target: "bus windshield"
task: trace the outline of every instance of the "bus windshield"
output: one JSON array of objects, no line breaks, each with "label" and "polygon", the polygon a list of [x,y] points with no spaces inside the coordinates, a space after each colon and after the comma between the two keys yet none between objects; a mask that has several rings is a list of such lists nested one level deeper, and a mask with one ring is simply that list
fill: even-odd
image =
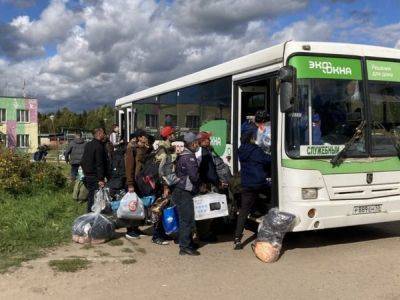
[{"label": "bus windshield", "polygon": [[377,156],[391,156],[398,155],[396,147],[399,142],[400,134],[400,63],[396,62],[380,61],[367,61],[368,77],[368,91],[370,99],[372,116],[371,117],[372,124],[371,131],[372,155]]},{"label": "bus windshield", "polygon": [[[362,82],[361,64],[359,60],[321,57],[297,56],[289,61],[297,70],[297,98],[291,112],[287,113],[285,118],[286,152],[291,157],[298,157],[311,156],[318,157],[333,156],[343,149],[345,144],[351,139],[357,127],[365,118],[365,109]],[[346,156],[366,156],[365,137],[364,133],[350,148],[346,153]]]}]

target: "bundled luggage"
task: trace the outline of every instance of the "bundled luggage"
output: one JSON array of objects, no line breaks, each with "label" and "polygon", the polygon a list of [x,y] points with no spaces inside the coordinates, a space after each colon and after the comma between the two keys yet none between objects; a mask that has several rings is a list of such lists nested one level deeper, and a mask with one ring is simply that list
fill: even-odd
[{"label": "bundled luggage", "polygon": [[272,208],[263,218],[261,223],[258,229],[257,238],[255,242],[252,246],[254,252],[257,258],[264,262],[268,263],[275,262],[279,257],[282,244],[285,234],[289,231],[295,220],[295,216],[289,213],[284,212],[280,212],[277,208]]},{"label": "bundled luggage", "polygon": [[90,213],[81,216],[76,219],[73,224],[72,229],[72,237],[73,241],[83,244],[86,243],[91,243],[96,244],[103,243],[113,238],[115,227],[113,222],[112,222],[104,216],[98,213]]}]

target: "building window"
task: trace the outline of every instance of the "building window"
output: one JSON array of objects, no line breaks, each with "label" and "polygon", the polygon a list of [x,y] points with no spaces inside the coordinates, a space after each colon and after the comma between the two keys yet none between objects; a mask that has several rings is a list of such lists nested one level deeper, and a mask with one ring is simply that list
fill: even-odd
[{"label": "building window", "polygon": [[189,128],[198,130],[198,129],[200,126],[200,117],[197,115],[193,115],[191,116],[186,116],[186,127]]},{"label": "building window", "polygon": [[29,122],[29,110],[17,110],[17,122],[20,122],[25,123]]},{"label": "building window", "polygon": [[156,128],[160,127],[158,125],[158,115],[154,114],[146,114],[146,119],[145,121],[146,127]]},{"label": "building window", "polygon": [[6,122],[6,109],[0,109],[0,122]]},{"label": "building window", "polygon": [[25,134],[18,134],[17,137],[17,147],[20,148],[28,148],[29,146],[29,135]]},{"label": "building window", "polygon": [[166,114],[164,119],[165,121],[165,126],[173,126],[173,127],[177,126],[177,115]]}]

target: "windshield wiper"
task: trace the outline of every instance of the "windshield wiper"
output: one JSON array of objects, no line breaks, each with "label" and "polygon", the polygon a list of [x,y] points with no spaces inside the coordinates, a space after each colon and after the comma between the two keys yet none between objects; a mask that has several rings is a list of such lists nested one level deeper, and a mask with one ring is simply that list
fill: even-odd
[{"label": "windshield wiper", "polygon": [[345,144],[344,148],[335,155],[330,161],[331,164],[335,167],[340,165],[343,161],[343,156],[350,148],[354,143],[356,141],[360,138],[361,138],[363,134],[363,130],[366,124],[366,120],[363,120],[356,128],[354,133],[350,140]]},{"label": "windshield wiper", "polygon": [[[396,151],[398,157],[400,160],[400,145],[397,140],[394,136],[390,134],[389,138],[392,143],[392,144]],[[387,129],[386,131],[386,129],[382,123],[375,121],[374,122],[374,127],[375,129],[375,125],[379,128],[384,130],[386,136]]]}]

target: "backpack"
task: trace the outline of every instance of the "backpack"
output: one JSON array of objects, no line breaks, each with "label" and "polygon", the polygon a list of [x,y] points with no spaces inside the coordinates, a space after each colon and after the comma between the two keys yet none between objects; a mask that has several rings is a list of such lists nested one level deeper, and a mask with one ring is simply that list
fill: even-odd
[{"label": "backpack", "polygon": [[33,160],[36,161],[36,162],[41,160],[41,153],[38,151],[36,151],[33,156]]},{"label": "backpack", "polygon": [[232,178],[232,174],[229,166],[225,163],[221,157],[213,153],[213,158],[216,170],[218,177],[221,182],[228,183]]},{"label": "backpack", "polygon": [[142,170],[138,174],[136,177],[136,183],[141,197],[146,196],[156,195],[159,190],[160,192],[161,181],[159,173],[159,162],[155,158],[156,153],[152,151],[146,158],[143,164]]},{"label": "backpack", "polygon": [[77,201],[86,201],[88,197],[89,192],[88,191],[84,184],[81,180],[76,180],[73,191],[73,199]]},{"label": "backpack", "polygon": [[111,178],[124,178],[125,176],[125,164],[124,155],[123,151],[116,150],[114,152],[110,162],[110,172]]}]

